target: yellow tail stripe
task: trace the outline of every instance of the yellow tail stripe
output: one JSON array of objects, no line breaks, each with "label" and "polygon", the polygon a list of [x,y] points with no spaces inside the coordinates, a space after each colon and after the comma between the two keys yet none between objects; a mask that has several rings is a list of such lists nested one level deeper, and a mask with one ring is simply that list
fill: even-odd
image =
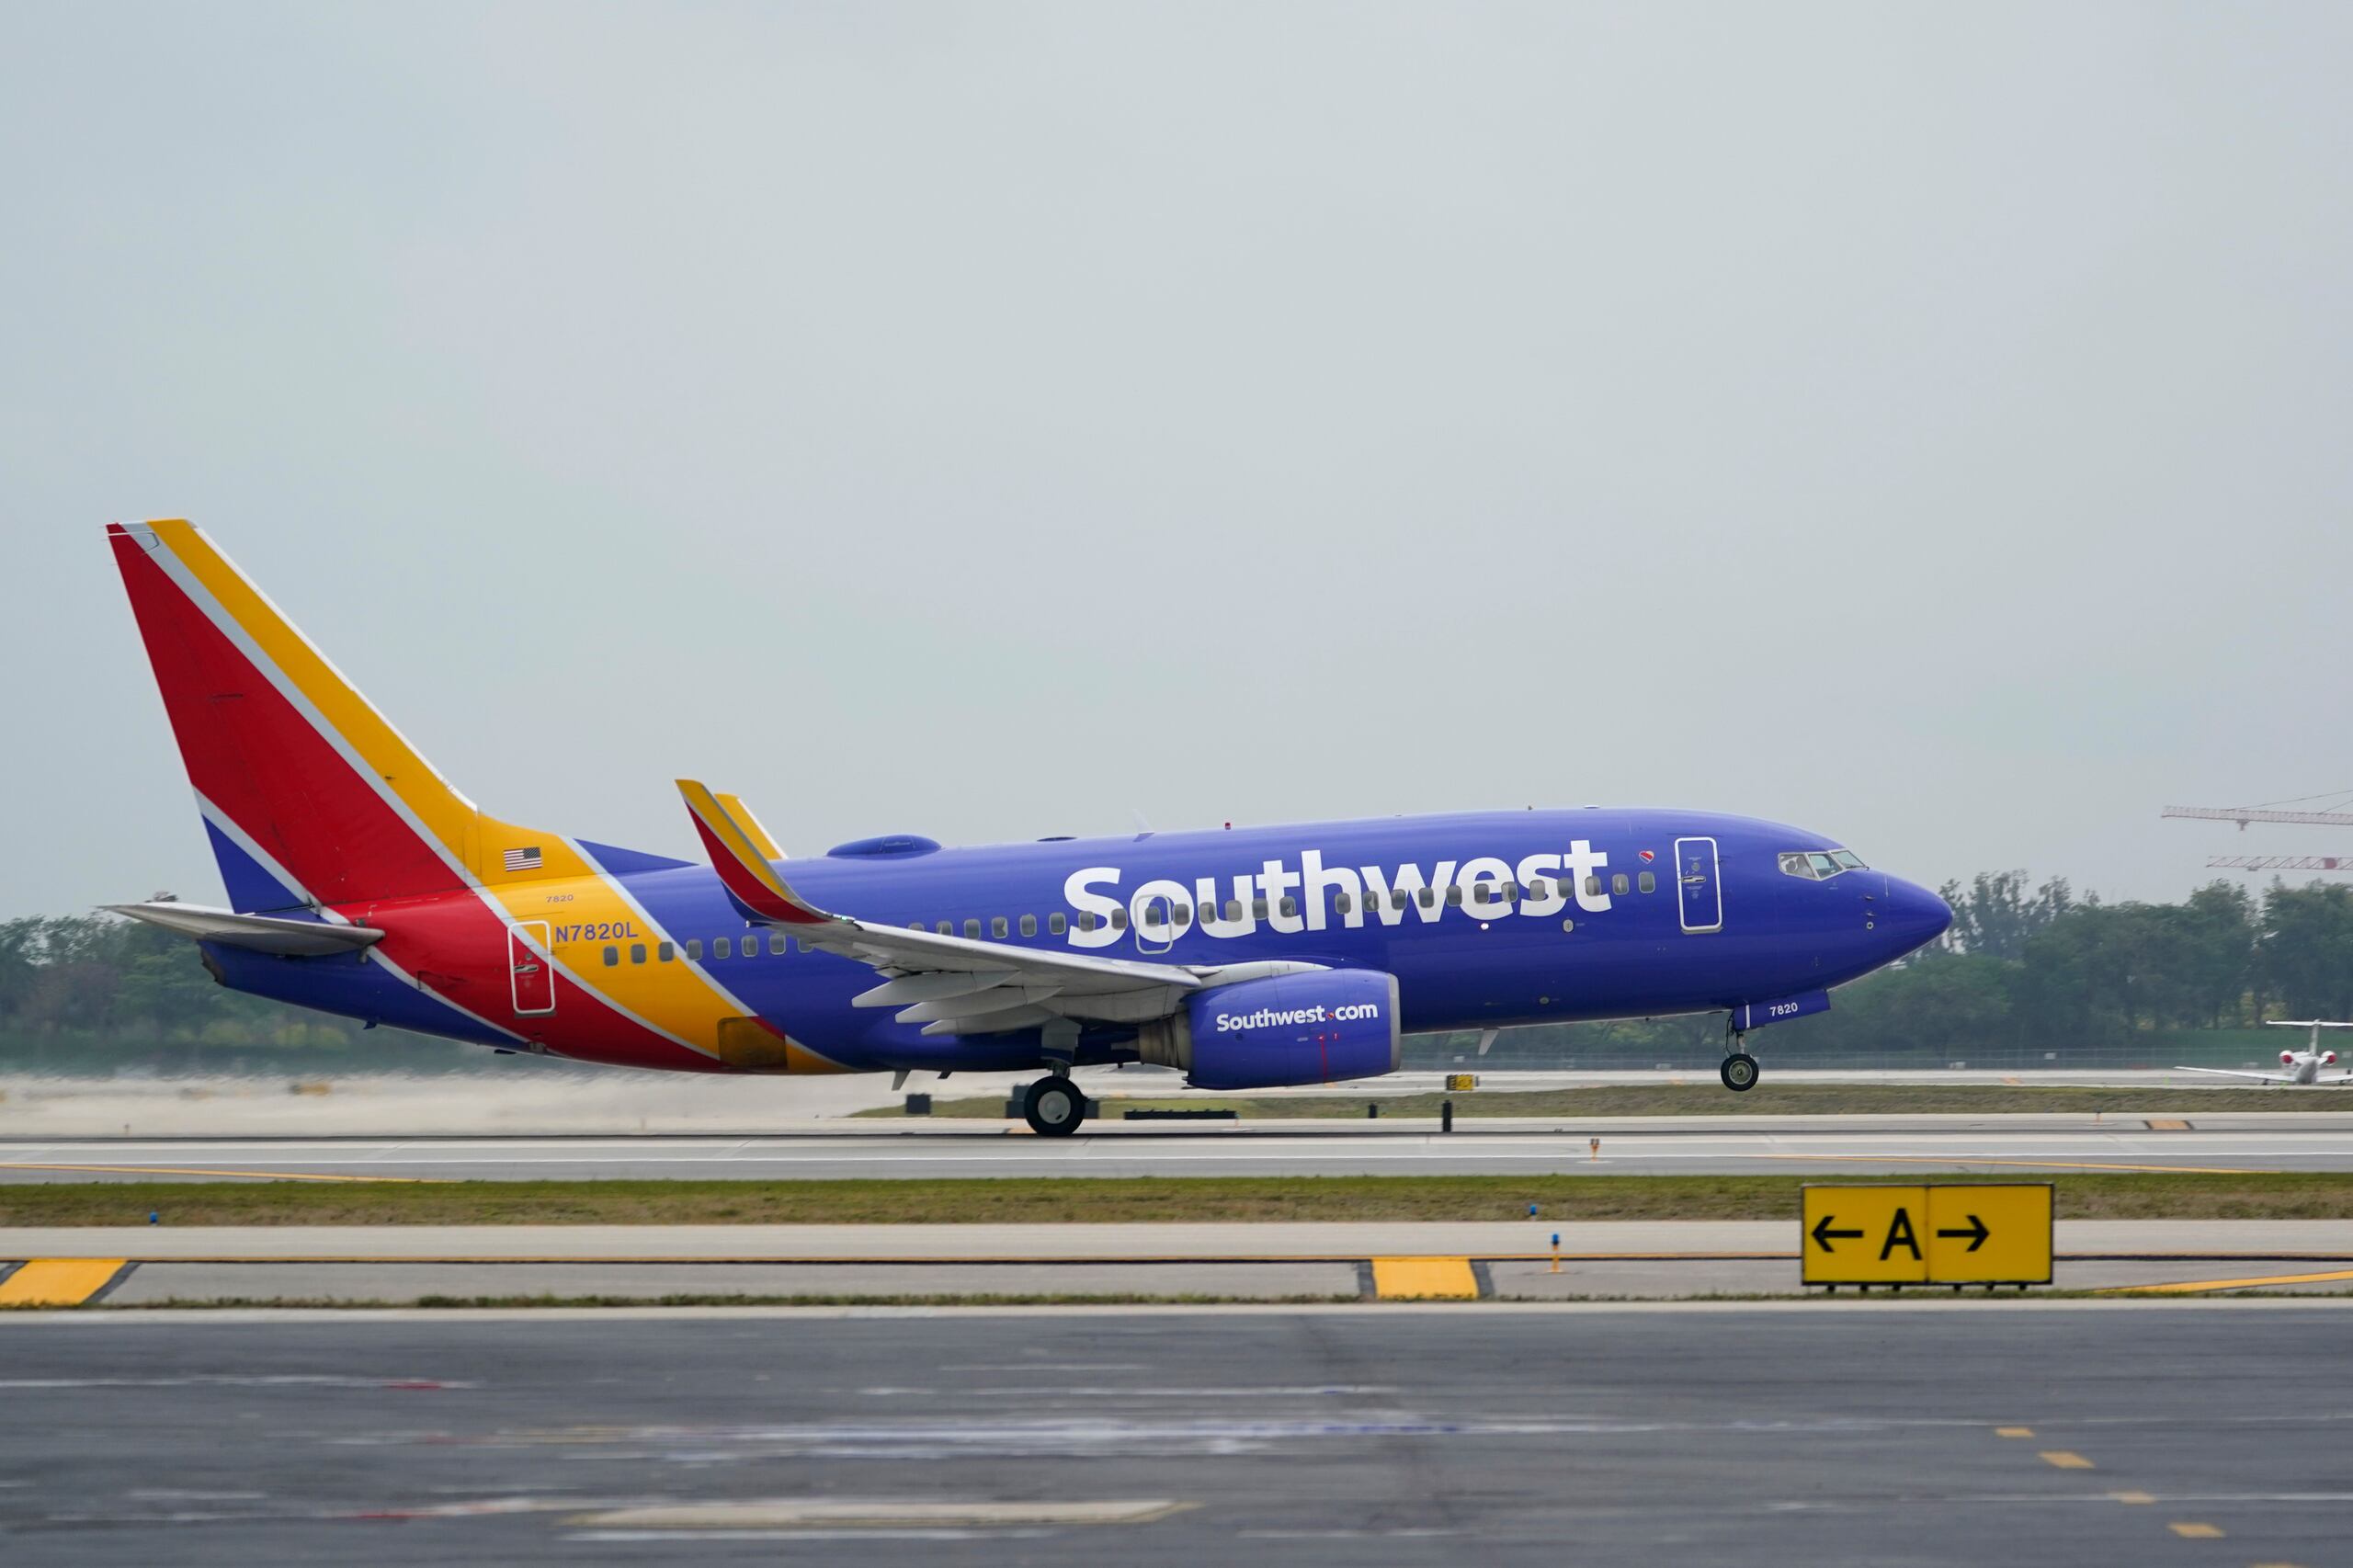
[{"label": "yellow tail stripe", "polygon": [[1480,1293],[1476,1278],[1467,1257],[1411,1256],[1371,1259],[1376,1294],[1382,1299],[1476,1299]]},{"label": "yellow tail stripe", "polygon": [[748,807],[738,796],[728,793],[716,793],[715,799],[726,812],[741,826],[747,836],[765,858],[772,860],[786,858],[784,852]]},{"label": "yellow tail stripe", "polygon": [[126,1258],[50,1258],[30,1260],[0,1282],[0,1306],[66,1306],[82,1304],[113,1279],[126,1267]]}]

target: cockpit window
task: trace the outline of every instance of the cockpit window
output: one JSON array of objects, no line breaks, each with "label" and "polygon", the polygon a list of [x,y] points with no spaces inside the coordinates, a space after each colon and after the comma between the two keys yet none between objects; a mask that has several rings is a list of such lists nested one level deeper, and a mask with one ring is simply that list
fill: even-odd
[{"label": "cockpit window", "polygon": [[1829,852],[1782,852],[1778,857],[1779,869],[1785,874],[1808,880],[1827,881],[1847,870],[1865,869],[1865,863],[1850,850],[1840,849]]}]

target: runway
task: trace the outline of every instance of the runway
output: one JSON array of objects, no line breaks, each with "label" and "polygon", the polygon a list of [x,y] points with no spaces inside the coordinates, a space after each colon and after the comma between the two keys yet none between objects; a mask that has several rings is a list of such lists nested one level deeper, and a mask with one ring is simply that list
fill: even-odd
[{"label": "runway", "polygon": [[2303,1113],[2238,1113],[2183,1118],[2120,1115],[1821,1117],[1459,1120],[1450,1133],[1433,1121],[1292,1120],[1197,1125],[1095,1123],[1076,1137],[1051,1141],[999,1122],[817,1122],[764,1136],[691,1135],[9,1140],[0,1142],[0,1182],[251,1178],[484,1180],[624,1178],[774,1180],[871,1177],[1530,1174],[1924,1174],[1940,1171],[2353,1171],[2353,1126]]},{"label": "runway", "polygon": [[2341,1309],[2262,1303],[2131,1309],[2026,1301],[1943,1309],[1889,1302],[1644,1310],[1534,1307],[551,1314],[86,1314],[0,1318],[0,1542],[11,1559],[61,1565],[350,1561],[381,1564],[673,1562],[1164,1564],[1636,1562],[1699,1565],[2301,1563],[2339,1561],[2353,1515],[2338,1457],[2353,1399],[2293,1346],[2322,1353],[2348,1322]]}]

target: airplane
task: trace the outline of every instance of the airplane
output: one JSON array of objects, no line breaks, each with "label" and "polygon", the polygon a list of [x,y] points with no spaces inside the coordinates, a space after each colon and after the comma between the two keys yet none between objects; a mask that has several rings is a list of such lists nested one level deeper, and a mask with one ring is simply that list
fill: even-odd
[{"label": "airplane", "polygon": [[1024,1094],[1025,1120],[1040,1135],[1072,1134],[1090,1113],[1074,1065],[1142,1062],[1182,1069],[1192,1085],[1220,1090],[1337,1082],[1396,1071],[1404,1033],[1717,1011],[1728,1014],[1722,1084],[1745,1092],[1760,1074],[1747,1031],[1827,1009],[1830,991],[1933,941],[1952,919],[1945,902],[1816,833],[1749,818],[1682,811],[1597,808],[1505,811],[951,847],[913,833],[884,834],[790,858],[740,798],[676,781],[708,866],[493,818],[453,788],[196,526],[169,519],[108,526],[108,535],[226,890],[225,907],[155,900],[106,907],[192,938],[220,984],[310,1008],[517,1051],[642,1068],[769,1074],[1041,1070]]},{"label": "airplane", "polygon": [[2315,1020],[2266,1020],[2272,1027],[2300,1028],[2309,1029],[2307,1051],[2282,1051],[2279,1057],[2285,1073],[2279,1074],[2178,1065],[2175,1070],[2255,1080],[2265,1084],[2332,1085],[2353,1082],[2353,1072],[2325,1078],[2318,1076],[2320,1068],[2336,1065],[2338,1056],[2333,1050],[2324,1051],[2320,1044],[2322,1029],[2353,1028],[2353,1023]]}]

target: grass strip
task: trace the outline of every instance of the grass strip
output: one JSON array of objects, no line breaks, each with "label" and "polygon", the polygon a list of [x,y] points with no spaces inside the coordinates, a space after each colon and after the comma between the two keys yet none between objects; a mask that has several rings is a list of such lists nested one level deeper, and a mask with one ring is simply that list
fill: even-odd
[{"label": "grass strip", "polygon": [[[1438,1117],[1441,1103],[1451,1098],[1457,1118],[1502,1117],[1756,1116],[1759,1115],[2099,1113],[2121,1117],[2143,1112],[2180,1117],[2245,1110],[2353,1115],[2353,1096],[2319,1089],[2164,1087],[2160,1085],[2075,1086],[1909,1084],[1835,1085],[1763,1082],[1747,1093],[1731,1094],[1711,1077],[1688,1084],[1637,1084],[1535,1091],[1492,1087],[1455,1093],[1382,1094],[1371,1084],[1358,1096],[1107,1097],[1101,1101],[1103,1119],[1116,1120],[1127,1109],[1233,1109],[1243,1119],[1365,1119],[1367,1102],[1378,1101],[1382,1116]],[[1004,1119],[1005,1098],[988,1096],[935,1100],[931,1116],[970,1119]],[[864,1118],[903,1118],[903,1108],[892,1107],[858,1112]]]},{"label": "grass strip", "polygon": [[[166,1225],[806,1224],[1498,1221],[1527,1220],[1531,1204],[1545,1221],[1792,1219],[1807,1182],[1877,1185],[1910,1179],[1839,1171],[1827,1175],[1522,1176],[889,1178],[851,1180],[623,1180],[457,1182],[400,1187],[278,1182],[28,1183],[0,1186],[0,1226],[144,1226],[152,1211]],[[2353,1219],[2353,1172],[2054,1174],[2057,1215],[2066,1219]],[[2040,1173],[2022,1169],[1992,1176],[1936,1175],[1936,1182],[2046,1180]]]}]

